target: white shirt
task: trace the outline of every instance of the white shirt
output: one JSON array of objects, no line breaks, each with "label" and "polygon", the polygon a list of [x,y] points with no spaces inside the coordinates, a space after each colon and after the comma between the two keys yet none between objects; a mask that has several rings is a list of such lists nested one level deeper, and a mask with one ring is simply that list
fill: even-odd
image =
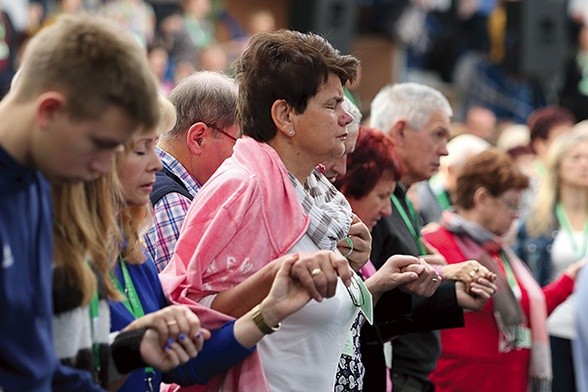
[{"label": "white shirt", "polygon": [[[575,294],[572,294],[552,312],[548,319],[548,328],[550,335],[561,338],[570,339],[575,338],[575,316],[574,314],[576,305]],[[579,260],[580,256],[575,253],[575,246],[571,242],[568,234],[564,229],[560,229],[554,240],[551,252],[551,257],[553,270],[550,279],[552,281],[559,277],[567,267]],[[573,231],[573,235],[575,244],[580,244],[580,249],[586,240],[582,231]]]},{"label": "white shirt", "polygon": [[[284,392],[333,391],[338,363],[346,337],[358,312],[340,278],[334,296],[319,303],[312,300],[303,308],[283,321],[280,330],[271,335],[265,337],[257,345],[265,373],[272,392]],[[306,234],[288,253],[307,252],[313,252],[319,250]]]}]

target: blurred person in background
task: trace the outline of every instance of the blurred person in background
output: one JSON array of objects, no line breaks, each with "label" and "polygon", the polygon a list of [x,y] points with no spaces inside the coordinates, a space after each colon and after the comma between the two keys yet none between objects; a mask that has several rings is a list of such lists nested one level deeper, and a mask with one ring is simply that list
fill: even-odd
[{"label": "blurred person in background", "polygon": [[511,156],[515,162],[523,172],[530,177],[533,175],[533,166],[535,159],[535,154],[530,145],[530,132],[528,126],[524,124],[512,124],[504,127],[501,132],[496,144],[496,147],[500,150],[505,152]]},{"label": "blurred person in background", "polygon": [[473,157],[466,163],[457,181],[456,212],[444,212],[439,228],[425,234],[425,239],[452,263],[474,258],[497,275],[497,292],[479,313],[465,313],[465,328],[441,331],[442,351],[436,369],[430,374],[436,390],[441,392],[468,391],[491,392],[495,391],[526,392],[533,386],[542,391],[551,390],[552,373],[549,341],[547,331],[547,316],[572,293],[576,274],[582,264],[576,263],[566,268],[553,283],[543,288],[539,286],[525,265],[501,238],[510,231],[521,205],[523,191],[529,184],[529,178],[521,172],[507,154],[491,148]]},{"label": "blurred person in background", "polygon": [[496,116],[492,110],[481,106],[472,106],[467,110],[464,122],[464,131],[468,133],[479,137],[490,143],[495,143],[497,135],[497,121]]},{"label": "blurred person in background", "polygon": [[456,181],[463,166],[469,158],[489,148],[491,145],[481,137],[468,133],[464,133],[452,138],[447,144],[448,155],[441,157],[439,172],[434,175],[430,180],[416,183],[410,190],[410,196],[414,203],[415,208],[419,214],[423,225],[439,221],[442,212],[453,206],[453,201],[456,189]]},{"label": "blurred person in background", "polygon": [[[544,286],[556,280],[566,268],[588,256],[588,132],[575,132],[562,136],[552,143],[544,162],[545,173],[528,216],[520,226],[516,240],[515,249],[520,258],[527,263],[538,283]],[[548,330],[550,334],[554,383],[552,391],[575,391],[571,342],[575,337],[575,297],[572,295],[550,315],[548,322]]]}]

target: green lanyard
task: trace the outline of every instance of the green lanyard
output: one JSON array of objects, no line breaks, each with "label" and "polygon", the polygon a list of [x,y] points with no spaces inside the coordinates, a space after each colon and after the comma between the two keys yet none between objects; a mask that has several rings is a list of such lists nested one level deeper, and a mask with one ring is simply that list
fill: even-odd
[{"label": "green lanyard", "polygon": [[[119,255],[119,264],[120,264],[123,277],[124,287],[121,284],[118,278],[111,272],[111,279],[119,292],[124,296],[123,304],[132,315],[137,319],[145,315],[144,310],[127,267],[126,263]],[[145,379],[148,390],[152,391],[153,389],[151,382],[154,373],[154,369],[146,366],[145,371],[146,378]]]},{"label": "green lanyard", "polygon": [[544,178],[546,175],[546,169],[542,162],[538,159],[536,159],[533,164],[535,172],[536,172],[539,178]]},{"label": "green lanyard", "polygon": [[500,252],[500,256],[502,260],[508,282],[511,289],[515,295],[515,297],[519,298],[520,300],[521,291],[518,283],[516,279],[513,271],[508,260],[505,255],[504,252]]},{"label": "green lanyard", "polygon": [[452,204],[450,198],[450,197],[447,191],[444,190],[440,192],[436,194],[435,193],[436,198],[440,205],[443,211],[444,211],[450,208]]},{"label": "green lanyard", "polygon": [[100,355],[99,344],[97,336],[98,321],[99,315],[99,303],[98,290],[96,289],[92,297],[89,308],[90,312],[90,323],[92,339],[92,355],[94,371],[94,381],[100,385],[101,364],[100,361]]},{"label": "green lanyard", "polygon": [[427,255],[428,253],[425,248],[421,240],[420,233],[416,228],[418,225],[418,217],[409,199],[405,198],[408,209],[411,216],[410,219],[398,198],[395,194],[392,194],[391,198],[394,205],[396,209],[399,213],[406,226],[410,232],[416,244],[419,249],[420,255]]},{"label": "green lanyard", "polygon": [[557,219],[560,225],[568,237],[572,245],[572,248],[575,256],[579,259],[585,256],[586,254],[588,238],[588,221],[586,221],[584,225],[582,239],[583,239],[581,250],[576,242],[574,237],[572,228],[566,213],[562,205],[558,202],[555,209]]},{"label": "green lanyard", "polygon": [[137,318],[144,316],[144,311],[133,282],[128,271],[127,265],[121,257],[119,257],[119,263],[121,267],[123,278],[124,288],[114,274],[111,273],[111,278],[113,282],[118,290],[124,297],[123,303],[127,310]]}]

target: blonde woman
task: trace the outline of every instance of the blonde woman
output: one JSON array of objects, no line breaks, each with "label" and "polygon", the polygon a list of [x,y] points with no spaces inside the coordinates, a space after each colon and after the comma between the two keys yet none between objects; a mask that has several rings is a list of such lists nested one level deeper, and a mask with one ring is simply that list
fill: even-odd
[{"label": "blonde woman", "polygon": [[[204,339],[209,336],[208,331],[200,329],[199,319],[186,307],[171,307],[153,314],[116,335],[114,343],[110,344],[110,321],[109,300],[119,301],[123,298],[110,276],[113,260],[116,260],[121,242],[121,237],[118,220],[119,193],[111,190],[118,189],[116,177],[112,173],[86,184],[65,184],[53,186],[53,195],[55,216],[54,223],[55,242],[54,246],[53,297],[54,302],[53,335],[57,356],[64,366],[88,371],[92,375],[91,380],[77,375],[53,383],[53,389],[90,390],[116,387],[132,369],[149,366],[163,370],[169,370],[195,356],[201,350]],[[150,133],[142,133],[139,138],[150,138]]]},{"label": "blonde woman", "polygon": [[[585,258],[588,253],[588,132],[576,131],[571,134],[563,136],[554,141],[548,153],[545,163],[545,176],[540,186],[531,212],[526,220],[520,226],[515,247],[518,254],[530,267],[537,281],[543,286],[551,282],[571,265]],[[571,341],[575,336],[573,314],[575,299],[573,295],[556,309],[549,318],[548,323],[552,351],[553,381],[553,391],[575,391],[571,345]]]}]

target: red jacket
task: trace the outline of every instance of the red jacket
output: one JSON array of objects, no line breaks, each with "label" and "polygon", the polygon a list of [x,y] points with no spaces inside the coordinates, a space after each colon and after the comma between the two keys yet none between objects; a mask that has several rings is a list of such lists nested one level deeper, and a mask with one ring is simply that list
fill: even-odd
[{"label": "red jacket", "polygon": [[[430,376],[431,381],[436,385],[436,392],[528,392],[528,374],[530,350],[522,349],[504,353],[498,351],[499,332],[493,313],[493,302],[491,298],[480,312],[465,312],[465,327],[461,328],[441,330],[442,351],[437,367]],[[468,260],[462,253],[453,236],[447,229],[442,227],[424,235],[425,240],[438,249],[450,264]],[[546,299],[547,313],[549,314],[572,293],[574,283],[572,279],[565,275],[542,289]],[[529,298],[525,289],[519,282],[522,294],[521,305],[527,320],[529,319]],[[501,268],[504,268],[498,253],[490,255],[497,260]]]}]

